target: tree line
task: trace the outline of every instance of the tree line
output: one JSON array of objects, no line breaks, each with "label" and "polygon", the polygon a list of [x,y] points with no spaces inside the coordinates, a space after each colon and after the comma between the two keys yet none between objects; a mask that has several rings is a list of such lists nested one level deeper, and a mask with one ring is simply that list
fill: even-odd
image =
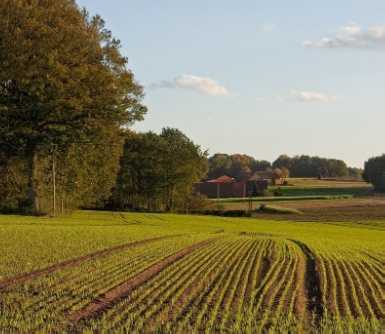
[{"label": "tree line", "polygon": [[303,155],[291,157],[284,155],[280,155],[273,163],[273,168],[286,168],[289,170],[292,177],[317,177],[324,178],[345,177],[360,178],[362,175],[362,170],[358,168],[348,167],[346,163],[342,160],[325,158],[314,156]]},{"label": "tree line", "polygon": [[362,170],[348,167],[345,162],[341,160],[307,156],[305,155],[290,157],[286,155],[279,156],[275,161],[271,163],[265,160],[257,160],[250,156],[242,154],[235,154],[231,155],[225,154],[216,154],[209,158],[209,167],[208,178],[216,178],[225,175],[231,176],[237,179],[245,179],[250,177],[257,172],[266,171],[270,172],[272,177],[281,175],[284,177],[292,176],[293,177],[344,177],[361,178],[362,174]]}]

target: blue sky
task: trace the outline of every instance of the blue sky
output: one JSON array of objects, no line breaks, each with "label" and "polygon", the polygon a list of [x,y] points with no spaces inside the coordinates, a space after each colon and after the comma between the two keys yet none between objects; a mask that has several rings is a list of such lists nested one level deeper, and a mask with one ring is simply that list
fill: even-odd
[{"label": "blue sky", "polygon": [[152,130],[158,131],[165,126],[177,127],[210,152],[245,153],[260,159],[274,160],[279,154],[310,154],[344,159],[352,166],[361,167],[367,158],[384,152],[385,96],[385,1],[378,0],[268,1],[244,0],[240,1],[218,0],[177,1],[173,0],[78,0],[79,4],[102,16],[115,36],[122,41],[123,50],[138,81],[145,86],[145,103],[150,109],[145,121],[134,125],[135,129],[142,131]]}]

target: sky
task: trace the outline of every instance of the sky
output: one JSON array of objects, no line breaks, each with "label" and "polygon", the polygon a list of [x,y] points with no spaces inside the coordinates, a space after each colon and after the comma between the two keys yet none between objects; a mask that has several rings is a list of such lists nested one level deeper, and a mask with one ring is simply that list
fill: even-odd
[{"label": "sky", "polygon": [[145,87],[145,102],[149,109],[144,121],[133,125],[137,131],[158,131],[167,126],[178,128],[210,153],[244,153],[259,159],[274,160],[281,154],[295,155],[304,154],[343,159],[351,166],[362,167],[367,158],[384,153],[385,126],[385,0],[324,0],[320,1],[296,0],[287,1],[279,0],[262,1],[258,0],[193,0],[78,0],[78,4],[85,7],[93,14],[101,15],[114,36],[122,41],[122,53],[126,56],[138,82]]}]

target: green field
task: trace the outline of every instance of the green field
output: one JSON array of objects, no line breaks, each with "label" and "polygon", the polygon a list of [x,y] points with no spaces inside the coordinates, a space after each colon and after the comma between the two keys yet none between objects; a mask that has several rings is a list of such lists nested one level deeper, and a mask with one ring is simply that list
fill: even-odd
[{"label": "green field", "polygon": [[278,196],[274,197],[270,196],[263,197],[243,198],[231,198],[215,199],[210,201],[217,204],[240,203],[245,203],[251,200],[254,202],[267,202],[290,201],[296,201],[319,200],[329,200],[348,199],[354,197],[351,195],[300,195],[296,196]]},{"label": "green field", "polygon": [[307,178],[288,178],[286,180],[291,187],[304,188],[368,188],[372,188],[371,185],[361,180],[352,180],[340,178],[329,179]]},{"label": "green field", "polygon": [[[240,210],[249,210],[250,201],[252,201],[252,208],[257,209],[262,204],[269,204],[273,201],[272,205],[284,209],[292,209],[302,211],[303,207],[307,211],[307,203],[311,203],[323,201],[326,203],[318,206],[322,207],[327,207],[329,203],[344,203],[344,206],[349,206],[349,202],[356,206],[355,199],[362,199],[357,201],[363,201],[374,198],[372,193],[373,191],[372,186],[363,181],[331,179],[330,180],[311,178],[291,178],[287,180],[289,186],[269,186],[269,193],[273,194],[278,191],[280,195],[272,196],[262,196],[250,198],[230,198],[210,199],[211,206],[209,210],[225,211]],[[322,212],[317,212],[317,217],[322,218]],[[310,220],[314,220],[314,213]]]},{"label": "green field", "polygon": [[[365,187],[286,187],[284,186],[279,188],[282,193],[282,196],[302,196],[300,197],[309,196],[361,196],[366,195],[370,192],[371,188]],[[271,188],[273,192],[276,187],[275,187]]]},{"label": "green field", "polygon": [[337,180],[327,180],[311,178],[291,178],[287,180],[289,186],[280,186],[270,187],[269,190],[273,192],[279,188],[282,196],[291,197],[312,197],[319,196],[317,197],[328,196],[364,196],[369,194],[372,190],[371,185],[361,181]]},{"label": "green field", "polygon": [[70,216],[56,219],[15,216],[0,216],[1,257],[0,262],[0,333],[63,333],[67,332],[166,333],[256,333],[270,330],[271,332],[380,333],[385,332],[385,222],[370,222],[366,225],[351,223],[315,223],[281,222],[253,219],[151,214],[126,214],[82,211]]}]

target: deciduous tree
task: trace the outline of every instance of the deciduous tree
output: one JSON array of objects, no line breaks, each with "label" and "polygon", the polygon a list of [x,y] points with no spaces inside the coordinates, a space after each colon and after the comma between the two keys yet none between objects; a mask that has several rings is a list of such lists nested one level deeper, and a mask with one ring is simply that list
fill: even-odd
[{"label": "deciduous tree", "polygon": [[127,67],[127,59],[120,54],[120,44],[105,27],[104,21],[98,16],[92,17],[84,10],[80,10],[73,0],[1,0],[0,5],[0,143],[2,147],[12,144],[27,160],[29,205],[34,213],[39,211],[38,191],[40,178],[38,174],[39,152],[44,152],[53,144],[65,147],[74,142],[91,140],[104,123],[117,129],[122,125],[142,119],[146,109],[141,103],[142,87],[135,82],[133,74]]},{"label": "deciduous tree", "polygon": [[365,180],[373,185],[376,191],[385,192],[385,153],[384,155],[376,157],[370,159],[365,163],[365,167],[363,175],[363,177]]}]

